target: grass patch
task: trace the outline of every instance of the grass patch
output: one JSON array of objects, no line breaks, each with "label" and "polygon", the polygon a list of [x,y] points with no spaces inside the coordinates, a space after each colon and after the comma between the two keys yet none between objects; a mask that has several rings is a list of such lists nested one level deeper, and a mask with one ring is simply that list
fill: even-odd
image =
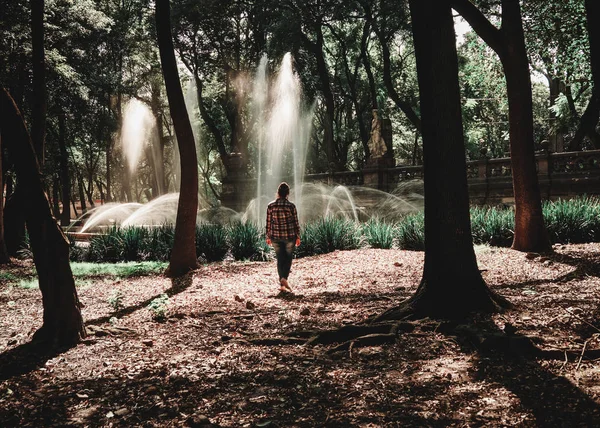
[{"label": "grass patch", "polygon": [[105,276],[111,276],[125,278],[140,276],[156,275],[161,274],[167,267],[167,262],[147,261],[143,262],[100,263],[82,262],[71,262],[71,269],[75,278],[79,278]]}]

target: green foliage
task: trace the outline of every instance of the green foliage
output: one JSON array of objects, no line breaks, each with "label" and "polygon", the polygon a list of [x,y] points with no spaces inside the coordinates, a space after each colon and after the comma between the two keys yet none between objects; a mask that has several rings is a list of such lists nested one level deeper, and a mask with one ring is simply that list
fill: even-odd
[{"label": "green foliage", "polygon": [[371,247],[375,248],[388,249],[392,248],[394,235],[393,225],[380,220],[376,218],[372,218],[362,226],[362,232],[367,242]]},{"label": "green foliage", "polygon": [[202,257],[209,262],[222,261],[225,257],[229,249],[227,238],[228,237],[227,230],[224,226],[216,224],[201,224],[196,227],[196,252],[197,256]]},{"label": "green foliage", "polygon": [[112,227],[107,230],[107,232],[93,237],[90,241],[89,256],[89,261],[108,262],[117,262],[123,260],[123,243],[121,238],[119,229],[116,227]]},{"label": "green foliage", "polygon": [[129,227],[119,229],[120,240],[122,247],[122,252],[121,261],[138,261],[143,260],[147,257],[146,246],[146,242],[148,241],[149,233],[147,228],[131,226]]},{"label": "green foliage", "polygon": [[108,302],[112,309],[116,312],[124,308],[123,302],[123,298],[124,296],[121,290],[115,290],[111,295],[108,300]]},{"label": "green foliage", "polygon": [[149,231],[145,247],[148,260],[163,261],[168,261],[171,253],[174,241],[174,225],[163,225],[152,227]]},{"label": "green foliage", "polygon": [[471,226],[474,244],[487,244],[495,246],[506,247],[511,245],[514,233],[514,210],[492,207],[472,207],[470,212],[471,220]]},{"label": "green foliage", "polygon": [[332,252],[336,250],[351,250],[360,247],[360,230],[355,222],[347,219],[342,219],[328,216],[304,227],[301,231],[301,245],[298,249],[298,255],[299,257],[317,254],[322,254]]},{"label": "green foliage", "polygon": [[544,217],[547,229],[552,243],[573,243],[596,242],[600,239],[600,200],[596,197],[588,197],[584,196],[569,200],[559,200],[552,202],[545,202],[543,206]]},{"label": "green foliage", "polygon": [[422,213],[407,215],[395,228],[395,235],[399,249],[422,251],[425,249],[424,227],[424,214]]},{"label": "green foliage", "polygon": [[152,300],[148,306],[148,308],[151,312],[152,319],[156,321],[162,321],[166,320],[168,309],[169,296],[164,293]]},{"label": "green foliage", "polygon": [[229,241],[231,252],[235,260],[264,260],[265,256],[263,243],[264,239],[257,226],[251,222],[236,222],[229,226]]},{"label": "green foliage", "polygon": [[102,263],[80,262],[71,262],[71,268],[74,278],[80,278],[106,276],[111,276],[121,278],[126,278],[159,274],[166,269],[167,264],[163,262],[151,261],[145,261],[141,262]]}]

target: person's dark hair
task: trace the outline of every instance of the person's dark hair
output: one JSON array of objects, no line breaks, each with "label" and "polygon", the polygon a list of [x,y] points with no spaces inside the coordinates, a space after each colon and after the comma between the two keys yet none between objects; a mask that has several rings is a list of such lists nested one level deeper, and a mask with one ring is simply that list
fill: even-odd
[{"label": "person's dark hair", "polygon": [[290,189],[289,185],[285,182],[282,182],[279,186],[277,191],[278,195],[280,198],[284,198],[288,196],[289,194]]}]

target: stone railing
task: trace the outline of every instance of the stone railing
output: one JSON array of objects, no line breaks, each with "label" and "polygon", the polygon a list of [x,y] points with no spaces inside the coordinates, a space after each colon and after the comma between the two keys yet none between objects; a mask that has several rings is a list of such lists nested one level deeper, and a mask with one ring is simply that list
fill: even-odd
[{"label": "stone railing", "polygon": [[[579,194],[600,194],[600,149],[591,151],[555,153],[539,153],[535,155],[536,166],[542,197],[547,198],[569,197]],[[511,158],[484,159],[466,162],[471,198],[482,203],[501,202],[511,203],[513,198],[512,189],[512,181]],[[369,168],[362,171],[310,174],[305,176],[306,182],[321,182],[331,185],[337,184],[346,185],[366,185],[388,191],[402,181],[423,178],[423,166],[398,166],[391,168]]]}]

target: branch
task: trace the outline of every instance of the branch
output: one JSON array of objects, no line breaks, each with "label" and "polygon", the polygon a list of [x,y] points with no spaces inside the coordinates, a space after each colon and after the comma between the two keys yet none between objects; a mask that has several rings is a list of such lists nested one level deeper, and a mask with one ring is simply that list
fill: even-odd
[{"label": "branch", "polygon": [[505,45],[503,39],[502,32],[492,24],[478,8],[469,0],[452,0],[451,5],[470,25],[473,29],[485,42],[492,49],[500,56],[503,54]]}]

